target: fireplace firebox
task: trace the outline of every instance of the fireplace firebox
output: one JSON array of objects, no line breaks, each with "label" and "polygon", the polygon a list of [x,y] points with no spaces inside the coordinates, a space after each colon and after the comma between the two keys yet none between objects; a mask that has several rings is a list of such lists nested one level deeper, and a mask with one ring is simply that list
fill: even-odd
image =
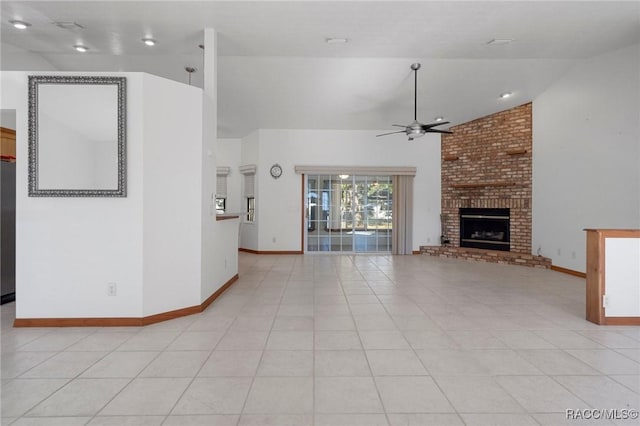
[{"label": "fireplace firebox", "polygon": [[510,251],[510,209],[506,208],[459,208],[460,220],[460,247],[466,247],[495,250]]}]

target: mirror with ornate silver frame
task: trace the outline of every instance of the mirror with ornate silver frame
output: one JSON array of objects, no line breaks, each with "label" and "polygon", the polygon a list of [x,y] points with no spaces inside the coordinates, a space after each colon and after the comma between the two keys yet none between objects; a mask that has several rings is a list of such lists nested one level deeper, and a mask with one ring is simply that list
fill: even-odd
[{"label": "mirror with ornate silver frame", "polygon": [[86,76],[29,76],[29,197],[126,197],[126,77]]}]

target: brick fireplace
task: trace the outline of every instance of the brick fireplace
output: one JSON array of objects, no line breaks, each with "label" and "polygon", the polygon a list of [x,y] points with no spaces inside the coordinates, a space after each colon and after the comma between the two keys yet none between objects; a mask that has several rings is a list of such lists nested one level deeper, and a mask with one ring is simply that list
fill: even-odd
[{"label": "brick fireplace", "polygon": [[[443,231],[449,243],[444,248],[425,247],[420,250],[429,254],[459,257],[487,258],[487,261],[503,261],[507,263],[528,264],[541,267],[541,257],[531,256],[532,178],[532,103],[523,105],[450,128],[454,134],[442,135],[441,156],[441,200]],[[461,209],[484,209],[488,212],[498,209],[509,212],[509,249],[498,254],[490,250],[461,248],[460,222]]]}]

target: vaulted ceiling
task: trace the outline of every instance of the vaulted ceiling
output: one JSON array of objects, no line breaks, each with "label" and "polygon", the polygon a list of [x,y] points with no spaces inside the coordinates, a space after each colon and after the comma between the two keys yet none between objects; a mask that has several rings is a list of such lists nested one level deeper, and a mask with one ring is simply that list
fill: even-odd
[{"label": "vaulted ceiling", "polygon": [[[413,86],[409,64],[420,61],[418,120],[430,123],[437,115],[457,124],[533,100],[568,69],[593,56],[640,42],[640,1],[539,2],[455,1],[322,1],[192,1],[81,1],[3,1],[1,5],[2,69],[81,71],[142,71],[187,83],[186,65],[199,69],[193,75],[193,84],[202,86],[202,50],[203,28],[212,27],[219,32],[219,136],[241,137],[258,128],[348,129],[387,129],[391,123],[406,123],[412,120]],[[8,20],[24,20],[32,25],[25,30],[15,29]],[[327,44],[327,37],[348,38],[347,44]],[[82,55],[71,48],[78,43],[91,49]],[[141,43],[145,36],[158,40],[153,48]],[[513,39],[509,44],[486,44],[493,39]],[[81,25],[62,28],[53,23],[62,21]],[[513,91],[510,99],[499,99],[500,92]]]}]

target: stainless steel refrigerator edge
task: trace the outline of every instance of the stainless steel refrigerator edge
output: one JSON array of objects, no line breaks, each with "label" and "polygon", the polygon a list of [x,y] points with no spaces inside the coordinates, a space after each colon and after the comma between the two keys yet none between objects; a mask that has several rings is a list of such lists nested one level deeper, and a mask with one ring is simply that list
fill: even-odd
[{"label": "stainless steel refrigerator edge", "polygon": [[15,236],[16,174],[16,164],[10,162],[0,161],[1,172],[0,177],[0,207],[1,212],[0,231],[0,277],[1,303],[6,303],[15,300]]}]

